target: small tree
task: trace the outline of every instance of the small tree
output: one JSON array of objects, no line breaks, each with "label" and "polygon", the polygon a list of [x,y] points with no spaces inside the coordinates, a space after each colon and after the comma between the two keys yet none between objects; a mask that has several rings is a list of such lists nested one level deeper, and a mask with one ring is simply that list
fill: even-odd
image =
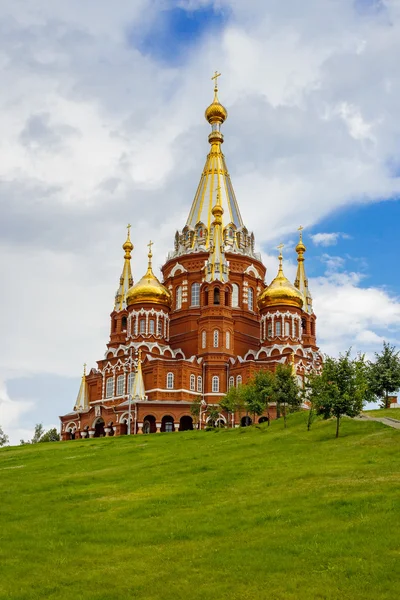
[{"label": "small tree", "polygon": [[[257,372],[254,378],[254,384],[258,398],[263,406],[263,411],[269,409],[269,403],[273,395],[275,377],[273,372],[264,370]],[[268,427],[270,422],[268,413]]]},{"label": "small tree", "polygon": [[[245,391],[246,385],[240,385],[237,387],[232,386],[227,393],[221,400],[219,405],[222,412],[227,412],[228,416],[236,413],[237,411],[239,414],[239,421],[240,419],[242,410],[246,409],[245,395]],[[230,425],[233,426],[232,420]]]},{"label": "small tree", "polygon": [[220,416],[219,411],[219,407],[217,406],[209,406],[208,412],[208,416],[207,427],[210,428],[215,428]]},{"label": "small tree", "polygon": [[199,427],[199,419],[201,410],[201,406],[202,402],[200,398],[194,401],[193,401],[190,407],[190,412],[193,418],[194,423],[197,428]]},{"label": "small tree", "polygon": [[339,358],[325,357],[323,370],[320,376],[310,378],[310,392],[317,414],[321,414],[326,419],[332,416],[336,418],[336,439],[339,435],[340,421],[343,414],[352,417],[356,416],[361,412],[364,401],[368,393],[368,380],[366,364],[363,355],[351,360],[349,350],[343,355],[339,355]]},{"label": "small tree", "polygon": [[389,408],[390,403],[388,395],[397,391],[400,387],[400,363],[399,352],[395,350],[395,347],[384,341],[382,353],[375,353],[375,362],[370,363],[369,368],[369,383],[370,389],[375,398],[374,401],[381,398],[384,408]]},{"label": "small tree", "polygon": [[242,386],[241,392],[247,411],[253,415],[253,421],[255,421],[256,415],[260,415],[264,412],[265,408],[265,401],[262,395],[258,391],[254,383],[252,382]]},{"label": "small tree", "polygon": [[44,429],[43,424],[40,423],[35,425],[35,428],[33,437],[31,441],[32,444],[39,443],[41,438],[45,432]]},{"label": "small tree", "polygon": [[39,443],[60,441],[60,436],[56,428],[51,428],[53,429],[50,429],[41,436],[39,440]]},{"label": "small tree", "polygon": [[1,447],[9,443],[9,439],[7,435],[4,432],[1,426],[0,427],[0,447]]},{"label": "small tree", "polygon": [[280,415],[281,408],[283,407],[284,425],[286,429],[287,426],[287,407],[291,413],[292,412],[299,409],[301,403],[300,390],[292,370],[292,366],[285,364],[278,364],[275,373],[275,375],[272,387],[272,397],[277,406],[277,415]]}]

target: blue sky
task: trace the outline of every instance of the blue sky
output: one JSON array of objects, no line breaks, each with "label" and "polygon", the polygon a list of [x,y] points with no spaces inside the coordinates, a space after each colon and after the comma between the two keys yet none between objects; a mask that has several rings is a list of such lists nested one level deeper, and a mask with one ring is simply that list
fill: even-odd
[{"label": "blue sky", "polygon": [[318,333],[322,352],[337,353],[351,346],[373,355],[385,339],[400,345],[400,286],[396,271],[399,251],[400,77],[400,12],[394,3],[365,0],[303,0],[261,0],[175,1],[123,0],[114,7],[104,0],[94,3],[71,2],[52,6],[45,0],[5,1],[0,20],[3,87],[0,91],[0,115],[2,162],[0,166],[0,224],[1,278],[8,293],[3,296],[0,326],[4,340],[0,354],[0,422],[15,441],[29,436],[38,421],[47,427],[57,425],[57,416],[71,409],[77,394],[83,361],[92,366],[103,355],[108,336],[110,312],[122,265],[122,245],[126,223],[131,222],[135,248],[132,264],[135,280],[143,274],[147,241],[154,238],[155,264],[161,265],[173,244],[174,231],[184,225],[208,150],[208,125],[202,117],[212,97],[211,73],[221,70],[220,97],[230,113],[224,128],[224,151],[244,221],[254,231],[271,279],[277,269],[276,246],[284,241],[285,269],[294,278],[297,227],[303,224],[308,273],[318,315]]}]

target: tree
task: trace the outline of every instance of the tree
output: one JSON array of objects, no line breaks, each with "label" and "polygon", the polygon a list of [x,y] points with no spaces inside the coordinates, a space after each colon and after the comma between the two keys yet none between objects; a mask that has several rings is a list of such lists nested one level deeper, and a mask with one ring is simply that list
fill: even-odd
[{"label": "tree", "polygon": [[247,410],[249,412],[253,415],[254,422],[256,415],[260,415],[264,412],[266,403],[264,397],[259,392],[254,383],[252,382],[242,386],[241,392],[244,403]]},{"label": "tree", "polygon": [[59,441],[60,439],[59,433],[57,432],[56,428],[52,428],[46,432],[45,431],[42,423],[35,425],[34,435],[31,440],[26,441],[22,439],[20,441],[20,445],[34,444],[44,442],[48,442]]},{"label": "tree", "polygon": [[263,405],[263,410],[260,414],[266,409],[268,413],[268,427],[270,423],[269,416],[268,408],[269,410],[269,403],[273,395],[274,383],[274,373],[270,371],[263,370],[256,373],[254,380],[254,384],[256,391],[256,393],[260,400]]},{"label": "tree", "polygon": [[33,437],[31,441],[32,444],[38,443],[45,432],[44,429],[43,424],[40,423],[35,425],[35,428]]},{"label": "tree", "polygon": [[193,418],[194,423],[197,427],[198,429],[199,425],[199,420],[201,409],[202,402],[200,398],[193,401],[190,407],[190,412]]},{"label": "tree", "polygon": [[272,399],[276,402],[277,408],[277,416],[280,416],[281,407],[283,407],[284,425],[286,429],[287,426],[287,406],[289,409],[289,413],[299,409],[301,402],[300,391],[292,369],[292,365],[282,364],[278,364],[276,369],[272,387]]},{"label": "tree", "polygon": [[343,414],[352,417],[356,416],[361,412],[365,399],[368,394],[368,369],[363,355],[359,355],[354,359],[350,359],[350,348],[344,355],[340,354],[339,358],[325,357],[324,366],[321,375],[310,378],[309,383],[310,394],[317,414],[323,415],[326,420],[332,416],[336,418],[336,439],[339,435],[340,421]]},{"label": "tree", "polygon": [[[222,412],[228,412],[228,419],[229,421],[229,416],[238,412],[240,421],[241,411],[246,408],[244,396],[245,394],[245,385],[240,385],[237,387],[232,386],[227,393],[221,400],[219,405]],[[230,425],[234,426],[233,425],[232,420]]]},{"label": "tree", "polygon": [[1,447],[9,443],[9,439],[7,435],[4,432],[1,426],[0,427],[0,447]]},{"label": "tree", "polygon": [[207,421],[207,427],[211,429],[216,427],[216,424],[219,420],[220,416],[219,412],[219,408],[218,406],[210,405],[208,411],[208,415],[209,417]]},{"label": "tree", "polygon": [[50,429],[41,436],[39,440],[39,443],[60,441],[60,436],[56,428],[51,428],[53,429]]},{"label": "tree", "polygon": [[384,408],[389,408],[390,403],[388,395],[397,391],[400,387],[400,363],[399,352],[395,350],[395,347],[384,341],[381,354],[375,353],[375,362],[371,362],[369,366],[369,385],[375,402],[377,398],[382,400]]}]

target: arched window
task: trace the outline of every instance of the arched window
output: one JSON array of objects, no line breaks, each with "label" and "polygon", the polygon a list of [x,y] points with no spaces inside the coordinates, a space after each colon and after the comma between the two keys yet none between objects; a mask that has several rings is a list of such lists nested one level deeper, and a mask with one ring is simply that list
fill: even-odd
[{"label": "arched window", "polygon": [[290,336],[290,324],[287,320],[285,323],[285,336],[288,337]]},{"label": "arched window", "polygon": [[233,387],[234,385],[234,378],[232,375],[229,379],[229,389]]},{"label": "arched window", "polygon": [[212,381],[212,392],[217,393],[215,392],[219,392],[219,377],[217,376],[213,376]]},{"label": "arched window", "polygon": [[255,310],[254,309],[254,293],[253,289],[249,287],[248,290],[248,309],[251,311]]},{"label": "arched window", "polygon": [[298,336],[298,329],[297,320],[293,320],[293,338],[297,338]]},{"label": "arched window", "polygon": [[213,335],[213,346],[214,348],[218,348],[219,346],[219,332],[218,330],[214,330]]},{"label": "arched window", "polygon": [[174,387],[174,375],[172,372],[168,372],[170,373],[167,373],[167,386],[166,384],[167,389],[173,389]]},{"label": "arched window", "polygon": [[200,305],[200,284],[198,283],[193,283],[191,287],[191,306],[196,306],[196,307]]},{"label": "arched window", "polygon": [[149,322],[149,332],[150,334],[154,334],[155,332],[155,323],[154,319],[150,319]]},{"label": "arched window", "polygon": [[137,335],[138,333],[138,317],[136,317],[138,316],[134,317],[134,334]]},{"label": "arched window", "polygon": [[116,317],[113,321],[113,332],[115,333],[117,329],[117,321]]},{"label": "arched window", "polygon": [[195,391],[195,376],[196,375],[192,374],[190,376],[190,391]]},{"label": "arched window", "polygon": [[125,331],[127,328],[127,317],[125,316],[123,316],[121,322],[121,327],[122,331]]},{"label": "arched window", "polygon": [[113,395],[114,382],[114,378],[113,377],[109,377],[106,381],[106,398],[111,398]]},{"label": "arched window", "polygon": [[281,336],[281,322],[279,321],[277,321],[275,325],[275,335],[277,336]]},{"label": "arched window", "polygon": [[133,383],[135,374],[136,373],[132,372],[128,374],[127,383],[127,393],[131,395]]},{"label": "arched window", "polygon": [[197,392],[202,392],[202,376],[198,376],[197,379]]},{"label": "arched window", "polygon": [[229,349],[230,349],[230,333],[228,330],[226,333],[226,348]]},{"label": "arched window", "polygon": [[214,303],[215,305],[219,305],[220,303],[220,290],[217,286],[215,289],[214,287]]},{"label": "arched window", "polygon": [[232,286],[232,299],[231,303],[232,307],[239,307],[239,287],[237,284],[233,283]]},{"label": "arched window", "polygon": [[124,391],[124,380],[125,378],[123,374],[117,377],[117,387],[116,396],[118,397],[123,395]]},{"label": "arched window", "polygon": [[312,336],[315,336],[315,322],[313,321],[311,321],[311,332]]},{"label": "arched window", "polygon": [[181,309],[182,305],[182,287],[180,286],[178,286],[176,290],[176,309]]},{"label": "arched window", "polygon": [[268,322],[268,337],[272,337],[272,322],[270,322],[272,321]]},{"label": "arched window", "polygon": [[206,331],[202,331],[202,348],[205,349],[206,347]]},{"label": "arched window", "polygon": [[159,317],[158,322],[157,330],[157,334],[158,336],[162,336],[163,328],[163,322],[161,318],[162,317]]},{"label": "arched window", "polygon": [[145,319],[140,319],[140,327],[139,331],[141,334],[145,333],[146,323]]},{"label": "arched window", "polygon": [[241,385],[242,385],[242,376],[240,375],[239,374],[236,378],[236,385],[237,387]]},{"label": "arched window", "polygon": [[304,318],[301,319],[302,329],[305,334],[306,332],[306,328],[307,326],[306,319]]}]

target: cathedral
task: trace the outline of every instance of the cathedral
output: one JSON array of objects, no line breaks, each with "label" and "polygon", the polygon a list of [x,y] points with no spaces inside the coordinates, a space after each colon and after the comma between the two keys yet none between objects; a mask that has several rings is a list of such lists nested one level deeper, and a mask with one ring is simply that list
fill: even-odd
[{"label": "cathedral", "polygon": [[[229,388],[247,383],[258,370],[274,370],[278,363],[290,363],[301,387],[307,373],[321,369],[322,361],[316,342],[316,321],[304,265],[305,248],[301,231],[296,249],[298,266],[294,285],[285,277],[281,245],[278,273],[269,285],[265,284],[266,269],[256,248],[254,236],[243,223],[222,150],[223,137],[221,127],[227,117],[227,109],[219,102],[216,72],[213,103],[204,112],[211,129],[208,138],[210,149],[185,226],[176,232],[172,248],[163,266],[160,280],[154,273],[152,262],[152,241],[149,246],[147,271],[137,283],[133,282],[130,263],[133,250],[129,225],[127,239],[123,245],[124,263],[110,323],[110,335],[104,357],[87,374],[85,368],[73,411],[60,417],[62,440],[120,435],[181,431],[206,427],[211,407],[216,407]],[[251,424],[251,416],[229,415],[229,425],[235,426]],[[199,414],[194,424],[191,407],[194,402],[199,406]],[[227,424],[228,415],[221,412],[218,419],[221,425]],[[274,418],[276,411],[271,405],[268,416]]]}]

